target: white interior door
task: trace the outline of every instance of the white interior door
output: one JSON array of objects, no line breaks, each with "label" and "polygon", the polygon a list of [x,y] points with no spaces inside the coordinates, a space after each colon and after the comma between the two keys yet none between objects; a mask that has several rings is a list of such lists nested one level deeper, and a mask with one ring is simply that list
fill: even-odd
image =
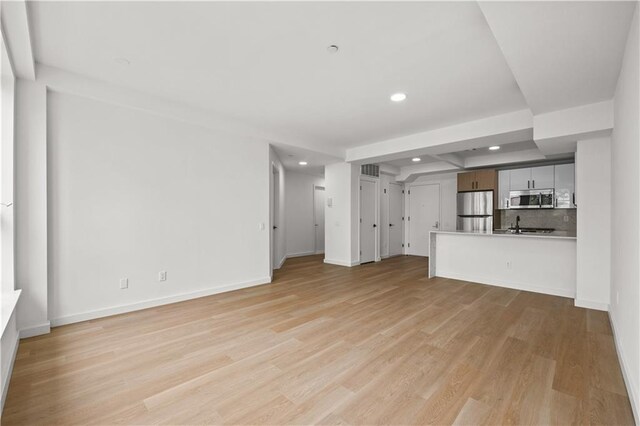
[{"label": "white interior door", "polygon": [[361,180],[360,185],[360,262],[363,263],[375,261],[376,231],[377,226],[376,221],[376,186],[375,182],[365,180]]},{"label": "white interior door", "polygon": [[324,215],[324,210],[325,192],[324,187],[314,186],[314,213],[315,247],[315,254],[324,253],[325,230]]},{"label": "white interior door", "polygon": [[412,186],[409,191],[409,205],[410,211],[407,223],[409,228],[409,253],[413,255],[424,256],[429,256],[430,243],[429,238],[430,231],[439,229],[440,219],[440,184],[427,184]]},{"label": "white interior door", "polygon": [[399,184],[390,183],[389,188],[389,256],[399,255],[402,254],[402,211],[403,207],[402,186]]},{"label": "white interior door", "polygon": [[271,208],[272,214],[272,224],[271,237],[272,245],[271,249],[272,253],[272,265],[273,269],[278,269],[280,260],[278,257],[279,247],[278,241],[279,233],[279,216],[280,212],[279,205],[279,173],[274,168],[272,183],[272,192],[273,196]]}]

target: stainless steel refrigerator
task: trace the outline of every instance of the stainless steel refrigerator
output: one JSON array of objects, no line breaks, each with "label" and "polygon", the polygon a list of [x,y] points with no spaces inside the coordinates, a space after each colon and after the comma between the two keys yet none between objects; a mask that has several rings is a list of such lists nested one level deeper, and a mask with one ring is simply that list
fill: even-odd
[{"label": "stainless steel refrigerator", "polygon": [[493,191],[480,191],[478,192],[462,192],[457,194],[457,230],[468,231],[484,231],[491,232],[493,229]]}]

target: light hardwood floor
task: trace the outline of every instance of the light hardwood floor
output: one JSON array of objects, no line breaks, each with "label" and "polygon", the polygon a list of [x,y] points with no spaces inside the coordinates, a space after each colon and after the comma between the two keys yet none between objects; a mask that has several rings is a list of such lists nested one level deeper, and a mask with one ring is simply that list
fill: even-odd
[{"label": "light hardwood floor", "polygon": [[21,341],[2,421],[3,424],[61,423],[66,424],[201,424],[205,423],[270,424],[630,424],[634,423],[606,313],[574,307],[569,299],[443,279],[427,279],[425,258],[399,257],[355,268],[324,265],[321,256],[289,259],[271,284],[108,318],[55,328],[51,334]]}]

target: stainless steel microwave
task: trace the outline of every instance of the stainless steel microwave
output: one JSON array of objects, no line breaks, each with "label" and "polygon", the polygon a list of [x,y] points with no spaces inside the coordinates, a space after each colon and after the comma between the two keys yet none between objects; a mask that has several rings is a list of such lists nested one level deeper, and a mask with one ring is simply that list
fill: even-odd
[{"label": "stainless steel microwave", "polygon": [[534,190],[510,191],[509,209],[531,209],[550,208],[554,208],[554,189],[536,189]]}]

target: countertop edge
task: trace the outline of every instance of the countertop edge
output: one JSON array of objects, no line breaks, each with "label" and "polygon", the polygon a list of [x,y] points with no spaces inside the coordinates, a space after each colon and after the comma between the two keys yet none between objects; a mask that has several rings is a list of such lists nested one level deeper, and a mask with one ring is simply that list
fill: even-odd
[{"label": "countertop edge", "polygon": [[548,235],[550,234],[537,234],[533,235],[502,233],[485,233],[477,232],[455,231],[443,231],[439,230],[437,231],[430,231],[431,234],[442,234],[459,235],[476,236],[495,237],[518,238],[522,239],[523,238],[554,239],[573,240],[577,240],[577,236]]}]

